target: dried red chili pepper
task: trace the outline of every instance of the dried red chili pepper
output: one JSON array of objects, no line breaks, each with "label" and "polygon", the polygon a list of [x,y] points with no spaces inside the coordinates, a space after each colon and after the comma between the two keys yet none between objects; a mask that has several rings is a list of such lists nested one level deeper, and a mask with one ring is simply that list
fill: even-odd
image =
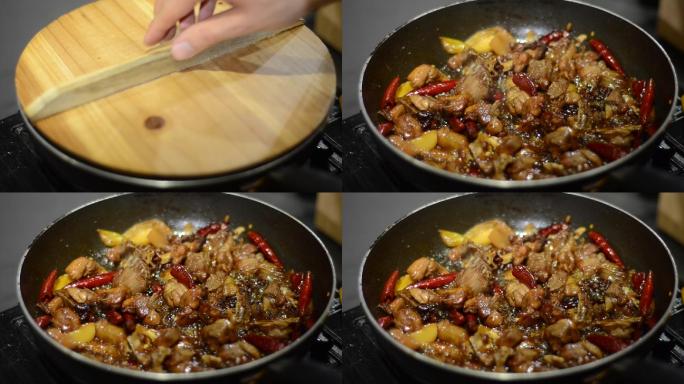
[{"label": "dried red chili pepper", "polygon": [[567,224],[563,223],[558,223],[542,228],[537,232],[539,236],[544,238],[557,233],[567,228]]},{"label": "dried red chili pepper", "polygon": [[39,294],[39,301],[45,302],[53,298],[53,290],[55,282],[57,278],[57,273],[58,273],[56,269],[53,269],[48,275],[43,282],[40,289]]},{"label": "dried red chili pepper", "polygon": [[[464,123],[468,135],[470,138],[475,139],[478,135],[478,130],[479,132],[478,126],[476,122],[472,120],[468,120]],[[479,172],[479,167],[478,170]]]},{"label": "dried red chili pepper", "polygon": [[624,349],[627,345],[625,342],[614,337],[609,335],[591,334],[587,336],[587,340],[598,347],[605,352],[610,353],[614,353]]},{"label": "dried red chili pepper", "polygon": [[135,317],[133,314],[124,311],[123,316],[124,322],[124,326],[128,332],[133,332],[135,329],[136,324]]},{"label": "dried red chili pepper", "polygon": [[512,80],[515,85],[529,95],[532,96],[536,95],[537,90],[537,86],[531,78],[525,73],[517,73],[512,76]]},{"label": "dried red chili pepper", "polygon": [[454,324],[459,326],[465,323],[466,320],[464,315],[458,310],[457,309],[453,309],[450,313],[450,317],[452,321]]},{"label": "dried red chili pepper", "polygon": [[540,43],[547,45],[552,42],[557,41],[564,37],[568,36],[570,34],[566,31],[554,31],[550,33],[541,37],[539,40]]},{"label": "dried red chili pepper", "polygon": [[504,290],[503,289],[499,284],[495,282],[493,285],[492,289],[494,294],[497,295],[502,295],[504,294]]},{"label": "dried red chili pepper", "polygon": [[393,300],[395,296],[395,287],[399,277],[399,271],[395,269],[390,275],[383,286],[380,297],[380,302],[383,303]]},{"label": "dried red chili pepper", "polygon": [[394,123],[390,122],[385,122],[380,124],[379,124],[377,128],[380,134],[384,136],[386,136],[391,133],[391,132],[394,128]]},{"label": "dried red chili pepper", "polygon": [[162,288],[161,284],[154,282],[156,283],[152,284],[151,288],[154,293],[161,293],[163,290],[163,286]]},{"label": "dried red chili pepper", "polygon": [[73,287],[78,288],[95,288],[107,284],[111,283],[114,278],[116,274],[116,270],[111,272],[108,272],[89,277],[83,278],[67,285],[65,288],[69,288]]},{"label": "dried red chili pepper", "polygon": [[501,101],[505,96],[503,92],[499,90],[498,90],[494,93],[493,97],[495,101]]},{"label": "dried red chili pepper", "polygon": [[427,85],[412,91],[407,96],[413,95],[434,96],[443,93],[448,92],[457,86],[457,80],[449,80],[443,82],[435,83]]},{"label": "dried red chili pepper", "polygon": [[193,279],[191,275],[183,265],[173,265],[170,269],[170,274],[178,281],[189,289],[193,288],[194,284]]},{"label": "dried red chili pepper", "polygon": [[303,280],[303,274],[299,272],[296,272],[291,274],[290,279],[291,285],[293,289],[298,294],[301,290],[301,284]]},{"label": "dried red chili pepper", "polygon": [[396,103],[395,96],[397,91],[400,84],[400,78],[401,77],[397,76],[390,82],[383,95],[380,105],[381,109],[386,109],[394,107]]},{"label": "dried red chili pepper", "polygon": [[209,235],[210,234],[214,234],[216,233],[222,228],[222,224],[218,223],[214,223],[209,225],[208,225],[196,231],[196,235],[200,237],[205,237]]},{"label": "dried red chili pepper", "polygon": [[514,277],[524,284],[529,288],[532,289],[536,287],[536,281],[534,276],[526,267],[522,265],[512,267],[512,273]]},{"label": "dried red chili pepper", "polygon": [[614,161],[622,157],[627,153],[614,145],[607,143],[595,142],[591,142],[586,145],[588,149],[589,149],[597,154],[605,160],[610,161]]},{"label": "dried red chili pepper", "polygon": [[264,255],[267,260],[272,263],[281,268],[283,268],[283,265],[276,253],[268,242],[264,238],[262,235],[255,231],[251,231],[247,233],[247,235],[251,242],[258,247],[258,248]]},{"label": "dried red chili pepper", "polygon": [[638,272],[632,275],[632,284],[633,290],[639,293],[641,292],[643,288],[643,284],[645,280],[646,274],[643,272]]},{"label": "dried red chili pepper", "polygon": [[52,316],[48,315],[44,315],[37,317],[35,320],[37,324],[39,327],[44,329],[48,327],[49,326],[52,319]]},{"label": "dried red chili pepper", "polygon": [[252,334],[248,334],[245,336],[245,340],[263,352],[269,353],[273,353],[283,348],[285,345],[284,343],[278,340],[271,337],[260,335]]},{"label": "dried red chili pepper", "polygon": [[651,114],[653,108],[655,93],[655,84],[652,78],[647,81],[644,89],[640,107],[640,121],[644,127],[648,124]]},{"label": "dried red chili pepper", "polygon": [[109,322],[115,325],[119,325],[120,324],[124,321],[123,317],[118,311],[114,310],[111,310],[107,312],[106,317]]},{"label": "dried red chili pepper", "polygon": [[298,304],[298,308],[300,316],[304,316],[305,315],[311,301],[312,295],[312,273],[308,270],[304,276],[299,297]]},{"label": "dried red chili pepper", "polygon": [[469,313],[465,314],[465,324],[467,329],[472,333],[476,332],[478,327],[477,315],[476,317],[473,313]]},{"label": "dried red chili pepper", "polygon": [[464,121],[463,123],[463,119],[459,117],[454,116],[449,119],[449,124],[451,128],[454,132],[459,132],[463,131],[466,127]]},{"label": "dried red chili pepper", "polygon": [[652,271],[649,271],[644,282],[644,283],[640,299],[640,312],[642,316],[646,317],[650,317],[651,305],[653,301],[653,296],[654,288],[653,275]]},{"label": "dried red chili pepper", "polygon": [[608,243],[607,239],[601,234],[595,231],[590,231],[587,235],[592,242],[597,245],[602,252],[608,260],[619,266],[620,268],[624,268],[624,263],[619,256],[612,246]]},{"label": "dried red chili pepper", "polygon": [[378,323],[381,327],[381,328],[386,329],[392,324],[393,320],[394,319],[390,316],[384,316],[377,319]]},{"label": "dried red chili pepper", "polygon": [[420,281],[410,285],[406,288],[432,289],[438,288],[447,285],[456,279],[458,273],[454,272],[446,274]]},{"label": "dried red chili pepper", "polygon": [[643,92],[645,88],[646,82],[643,80],[635,80],[632,84],[631,88],[633,97],[638,100],[641,100],[643,96]]},{"label": "dried red chili pepper", "polygon": [[625,72],[621,65],[614,55],[603,42],[597,39],[593,39],[589,41],[589,45],[600,55],[609,67],[619,73],[620,75],[625,76]]}]

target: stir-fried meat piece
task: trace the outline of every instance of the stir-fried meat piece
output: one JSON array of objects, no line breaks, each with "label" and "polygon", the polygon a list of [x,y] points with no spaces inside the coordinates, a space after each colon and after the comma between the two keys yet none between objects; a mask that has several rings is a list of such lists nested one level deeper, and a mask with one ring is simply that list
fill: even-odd
[{"label": "stir-fried meat piece", "polygon": [[407,77],[411,84],[414,88],[420,88],[427,83],[431,83],[444,77],[440,70],[433,65],[424,64],[415,68]]},{"label": "stir-fried meat piece", "polygon": [[422,327],[423,323],[419,314],[414,310],[410,308],[400,308],[394,315],[394,319],[396,327],[401,329],[405,332],[410,332],[418,330]]},{"label": "stir-fried meat piece", "polygon": [[564,345],[570,342],[575,342],[579,340],[580,336],[572,321],[568,319],[562,319],[550,325],[545,329],[544,334],[545,339],[548,341],[554,351],[558,351]]},{"label": "stir-fried meat piece", "polygon": [[486,261],[482,259],[479,255],[474,255],[468,259],[464,268],[458,279],[458,285],[463,287],[469,295],[476,295],[485,292],[489,286],[489,282],[492,276],[492,273],[489,266]]},{"label": "stir-fried meat piece", "polygon": [[54,312],[52,321],[54,326],[63,332],[70,332],[75,330],[80,327],[81,324],[79,315],[75,311],[70,308],[66,307],[61,307]]},{"label": "stir-fried meat piece", "polygon": [[128,253],[134,250],[130,243],[124,242],[123,244],[117,245],[113,247],[108,249],[106,255],[107,259],[116,264],[120,262],[124,258],[128,255]]},{"label": "stir-fried meat piece", "polygon": [[192,275],[194,279],[201,281],[206,280],[210,266],[211,261],[210,256],[206,253],[203,252],[199,253],[192,253],[188,255],[185,261],[185,266],[188,272]]},{"label": "stir-fried meat piece", "polygon": [[78,257],[71,262],[65,269],[65,271],[72,280],[78,280],[85,276],[88,276],[98,271],[100,267],[98,263],[92,259],[85,257]]},{"label": "stir-fried meat piece", "polygon": [[419,281],[436,273],[443,270],[441,266],[431,258],[423,257],[414,261],[407,269],[409,275],[413,281]]},{"label": "stir-fried meat piece", "polygon": [[[381,118],[394,124],[385,125],[383,135],[402,152],[437,168],[474,177],[502,180],[533,180],[567,176],[596,168],[630,153],[651,134],[649,128],[655,120],[649,98],[635,93],[646,81],[616,72],[611,60],[597,47],[595,41],[563,32],[553,35],[553,41],[544,40],[519,42],[500,26],[477,32],[462,44],[444,37],[441,44],[451,56],[444,67],[430,63],[421,64],[410,71],[407,75],[400,92],[395,92],[394,104],[378,112]],[[434,140],[435,129],[440,139]]]},{"label": "stir-fried meat piece", "polygon": [[114,286],[118,286],[126,288],[130,294],[135,294],[141,292],[146,289],[148,280],[150,276],[149,266],[138,256],[134,254],[129,256],[122,261],[120,270],[114,279]]},{"label": "stir-fried meat piece", "polygon": [[552,267],[552,259],[550,255],[545,252],[539,253],[533,253],[529,254],[527,261],[527,267],[529,271],[533,274],[536,280],[542,283],[547,281],[550,275]]},{"label": "stir-fried meat piece", "polygon": [[642,298],[634,289],[632,279],[636,272],[623,266],[618,256],[601,241],[596,240],[596,233],[585,236],[586,228],[573,229],[567,220],[536,231],[529,225],[513,229],[501,220],[491,220],[478,224],[462,234],[440,228],[439,235],[449,250],[431,250],[432,258],[420,257],[410,264],[403,276],[394,276],[395,286],[385,285],[396,292],[394,298],[378,305],[388,318],[382,319],[381,324],[401,344],[434,359],[468,368],[504,372],[534,372],[566,368],[590,362],[631,343],[647,324],[642,313]]},{"label": "stir-fried meat piece", "polygon": [[471,102],[477,102],[483,99],[488,95],[490,86],[492,85],[492,80],[486,68],[479,61],[474,61],[463,70],[464,75],[457,87],[459,93],[461,93],[467,97]]},{"label": "stir-fried meat piece", "polygon": [[[176,235],[160,220],[150,220],[136,224],[122,234],[106,230],[98,230],[101,239],[109,249],[100,259],[79,257],[69,263],[63,275],[53,274],[44,282],[42,290],[52,289],[55,295],[49,300],[41,299],[37,306],[46,316],[36,319],[49,335],[66,347],[103,363],[139,370],[180,373],[219,369],[253,361],[285,347],[310,328],[314,307],[311,301],[317,279],[308,272],[296,272],[285,268],[278,255],[276,244],[268,244],[265,238],[243,227],[229,228],[227,217],[224,222],[212,224],[190,233],[191,229],[184,228],[183,235]],[[397,302],[394,309],[398,313],[404,310],[408,328],[416,330],[423,326],[421,316],[405,303]],[[441,303],[442,297],[426,289],[418,298],[425,296],[427,301]],[[438,273],[446,270],[435,262],[429,273]],[[107,271],[104,266],[115,265],[115,270]]]},{"label": "stir-fried meat piece", "polygon": [[405,139],[409,139],[417,137],[423,133],[420,122],[411,114],[402,114],[395,122],[395,130],[399,135]]}]

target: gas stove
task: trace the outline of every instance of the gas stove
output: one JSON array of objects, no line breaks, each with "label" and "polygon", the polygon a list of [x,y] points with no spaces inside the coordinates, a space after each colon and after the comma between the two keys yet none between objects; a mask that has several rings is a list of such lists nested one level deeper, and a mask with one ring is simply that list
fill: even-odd
[{"label": "gas stove", "polygon": [[[342,320],[349,325],[344,329],[343,336],[345,352],[343,361],[344,369],[344,382],[355,383],[363,382],[393,384],[415,382],[412,373],[395,364],[377,342],[375,334],[361,307],[358,306],[343,312]],[[684,305],[681,300],[677,299],[671,319],[667,323],[664,331],[659,337],[654,347],[644,359],[626,366],[619,366],[611,367],[601,379],[593,384],[619,383],[624,384],[650,382],[655,376],[654,370],[657,370],[658,384],[680,383],[684,382]]]},{"label": "gas stove", "polygon": [[[38,349],[26,319],[21,312],[19,306],[15,306],[0,313],[0,361],[0,376],[5,383],[35,383],[48,384],[77,383],[69,375],[45,356],[43,351]],[[267,369],[261,379],[253,384],[270,383],[290,383],[306,381],[307,374],[330,383],[341,383],[342,357],[343,344],[342,342],[343,324],[341,304],[337,294],[329,317],[320,333],[302,358],[284,367],[277,367],[278,371]]]},{"label": "gas stove", "polygon": [[[678,100],[678,105],[673,120],[664,137],[649,160],[643,164],[630,166],[612,173],[599,183],[590,187],[587,191],[622,191],[655,192],[684,190],[684,112]],[[370,130],[362,115],[358,114],[342,120],[343,131],[347,132],[345,147],[351,149],[346,154],[346,167],[344,177],[344,191],[419,191],[424,188],[413,184],[399,173],[384,159]],[[681,86],[679,94],[684,94],[684,86]]]}]

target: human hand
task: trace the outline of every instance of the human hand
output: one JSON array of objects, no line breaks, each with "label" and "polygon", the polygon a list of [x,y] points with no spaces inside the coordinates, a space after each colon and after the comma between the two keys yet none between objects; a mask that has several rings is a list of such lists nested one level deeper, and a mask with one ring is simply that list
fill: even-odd
[{"label": "human hand", "polygon": [[325,0],[234,0],[228,1],[234,8],[218,15],[213,15],[217,0],[203,0],[198,23],[194,25],[194,8],[197,0],[156,0],[155,7],[155,17],[150,26],[143,42],[149,45],[154,45],[166,39],[174,38],[176,21],[181,21],[181,33],[174,39],[171,53],[176,60],[184,60],[192,57],[220,42],[260,31],[275,30],[289,26],[304,16],[313,9],[329,1]]}]

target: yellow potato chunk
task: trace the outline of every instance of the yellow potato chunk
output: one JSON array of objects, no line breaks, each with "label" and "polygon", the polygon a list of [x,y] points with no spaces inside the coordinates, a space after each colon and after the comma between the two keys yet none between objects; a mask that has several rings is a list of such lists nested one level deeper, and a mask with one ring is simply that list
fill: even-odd
[{"label": "yellow potato chunk", "polygon": [[103,244],[108,247],[114,247],[122,244],[125,240],[124,236],[116,232],[102,229],[98,229],[97,231]]},{"label": "yellow potato chunk", "polygon": [[429,324],[417,331],[413,332],[408,335],[412,339],[419,344],[428,344],[433,342],[437,339],[438,331],[438,326],[434,323]]},{"label": "yellow potato chunk", "polygon": [[172,233],[171,229],[166,224],[161,221],[156,219],[152,219],[138,223],[134,225],[124,232],[123,236],[136,245],[145,245],[150,244],[156,247],[163,247],[168,245],[168,238]]},{"label": "yellow potato chunk", "polygon": [[75,330],[64,335],[62,340],[65,345],[70,348],[76,345],[80,344],[84,344],[89,342],[93,340],[96,334],[96,328],[95,323],[86,323],[79,328]]},{"label": "yellow potato chunk", "polygon": [[413,87],[410,81],[409,81],[402,83],[398,88],[396,93],[395,94],[395,98],[398,99],[404,97],[413,90]]},{"label": "yellow potato chunk", "polygon": [[72,282],[72,280],[69,276],[68,274],[64,274],[62,275],[61,275],[57,278],[53,287],[53,292],[55,292],[59,290],[64,288],[64,287]]},{"label": "yellow potato chunk", "polygon": [[455,247],[460,245],[466,240],[465,236],[459,233],[451,231],[445,230],[438,230],[440,235],[441,239],[446,246],[451,247]]},{"label": "yellow potato chunk", "polygon": [[408,274],[400,277],[397,282],[395,286],[395,292],[399,293],[398,292],[404,289],[413,283],[413,281],[409,275]]},{"label": "yellow potato chunk", "polygon": [[438,138],[437,131],[433,130],[424,133],[419,137],[408,141],[408,144],[417,152],[426,152],[434,149],[437,145]]},{"label": "yellow potato chunk", "polygon": [[450,54],[457,54],[465,50],[467,46],[465,42],[457,39],[446,37],[440,37],[441,44],[445,51]]}]

